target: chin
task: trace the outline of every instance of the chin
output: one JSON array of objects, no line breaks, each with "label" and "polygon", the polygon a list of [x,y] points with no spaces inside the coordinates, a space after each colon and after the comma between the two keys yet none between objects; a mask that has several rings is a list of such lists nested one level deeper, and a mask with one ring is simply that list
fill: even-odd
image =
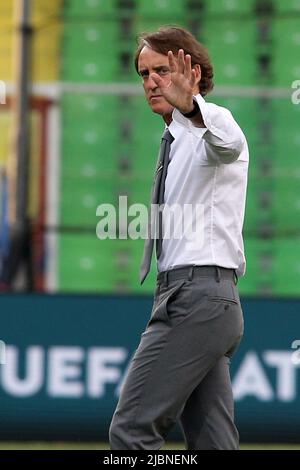
[{"label": "chin", "polygon": [[153,112],[157,114],[162,115],[172,114],[172,112],[174,108],[167,104],[159,103],[149,103],[150,106]]}]

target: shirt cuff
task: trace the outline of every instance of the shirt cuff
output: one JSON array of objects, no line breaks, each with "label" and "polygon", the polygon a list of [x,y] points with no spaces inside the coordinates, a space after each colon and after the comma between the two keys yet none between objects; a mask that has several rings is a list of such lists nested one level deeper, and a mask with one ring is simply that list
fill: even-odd
[{"label": "shirt cuff", "polygon": [[[172,115],[173,120],[180,124],[184,127],[190,130],[195,136],[199,138],[203,136],[207,131],[207,127],[203,128],[198,127],[194,126],[191,120],[183,116],[183,115],[179,110],[175,108]],[[201,110],[197,97],[195,96],[196,99],[200,109]]]},{"label": "shirt cuff", "polygon": [[212,117],[208,106],[201,94],[199,94],[194,96],[199,106],[199,107],[205,127],[204,128],[195,126],[190,119],[184,117],[180,111],[174,108],[173,115],[173,119],[178,122],[185,127],[189,128],[189,129],[197,138],[202,137],[208,130],[212,135],[217,137],[223,141],[226,141],[226,133],[219,128],[215,127],[212,121]]}]

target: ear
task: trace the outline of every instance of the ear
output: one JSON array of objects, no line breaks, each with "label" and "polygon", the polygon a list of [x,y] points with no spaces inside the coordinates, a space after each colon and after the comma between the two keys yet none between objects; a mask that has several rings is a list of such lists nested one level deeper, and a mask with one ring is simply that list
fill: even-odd
[{"label": "ear", "polygon": [[201,79],[201,68],[199,64],[195,64],[192,68],[195,70],[196,74],[196,83],[199,84]]},{"label": "ear", "polygon": [[201,79],[201,68],[199,64],[197,64],[192,67],[195,70],[196,74],[196,81],[194,89],[195,94],[198,94],[200,91],[200,86],[199,86]]}]

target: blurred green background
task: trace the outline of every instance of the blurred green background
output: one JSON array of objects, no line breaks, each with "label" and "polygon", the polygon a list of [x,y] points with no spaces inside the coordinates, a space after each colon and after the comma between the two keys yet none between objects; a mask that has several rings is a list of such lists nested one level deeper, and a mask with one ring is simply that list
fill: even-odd
[{"label": "blurred green background", "polygon": [[[154,291],[155,265],[150,277],[143,287],[139,286],[137,273],[144,240],[99,240],[94,236],[97,223],[96,207],[103,202],[118,204],[119,195],[128,196],[128,205],[138,202],[148,204],[152,179],[163,123],[159,117],[151,113],[143,97],[141,84],[132,63],[136,35],[141,31],[154,29],[164,24],[176,24],[190,29],[209,48],[215,68],[215,90],[207,99],[229,108],[247,136],[250,150],[249,182],[244,234],[248,265],[247,276],[239,282],[241,295],[298,296],[300,291],[300,197],[299,190],[300,164],[299,160],[300,140],[299,134],[300,106],[292,103],[292,83],[300,77],[300,0],[294,0],[196,0],[76,0],[62,1],[32,0],[33,29],[31,71],[34,92],[41,100],[32,107],[35,120],[32,125],[31,217],[36,236],[32,243],[34,268],[35,290],[65,292],[117,292],[137,294]],[[13,1],[3,0],[0,6],[0,77],[8,83],[13,82],[13,44],[15,31],[12,25]],[[9,106],[0,106],[0,128],[2,136],[0,147],[0,163],[4,168],[9,150]],[[42,198],[44,202],[42,206],[36,202]]]}]

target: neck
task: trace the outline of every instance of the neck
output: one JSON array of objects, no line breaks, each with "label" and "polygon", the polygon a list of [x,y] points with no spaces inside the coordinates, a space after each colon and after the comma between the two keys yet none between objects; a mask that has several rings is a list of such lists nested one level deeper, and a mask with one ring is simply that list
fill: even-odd
[{"label": "neck", "polygon": [[172,114],[166,114],[168,115],[164,115],[162,116],[164,120],[168,127],[171,124],[172,120]]}]

